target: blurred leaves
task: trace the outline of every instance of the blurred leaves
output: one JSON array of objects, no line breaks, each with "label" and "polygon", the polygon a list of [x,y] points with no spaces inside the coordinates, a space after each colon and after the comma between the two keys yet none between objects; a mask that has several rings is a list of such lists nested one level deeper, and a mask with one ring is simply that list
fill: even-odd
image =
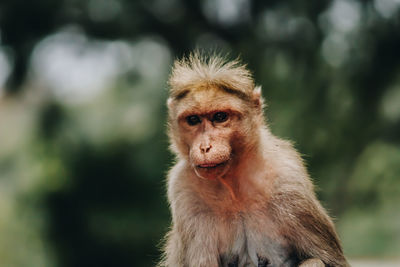
[{"label": "blurred leaves", "polygon": [[157,0],[147,1],[111,0],[16,1],[2,0],[0,7],[0,265],[9,266],[153,266],[159,256],[158,246],[169,225],[169,214],[165,197],[164,176],[174,160],[167,149],[165,100],[167,96],[166,82],[173,59],[195,48],[220,51],[234,58],[239,55],[254,73],[256,82],[262,85],[268,106],[266,113],[271,130],[279,136],[293,140],[307,162],[311,175],[319,188],[319,197],[335,217],[348,256],[396,256],[400,248],[400,213],[398,208],[400,181],[400,75],[400,15],[398,2],[389,0],[279,1],[212,0],[208,1]]}]

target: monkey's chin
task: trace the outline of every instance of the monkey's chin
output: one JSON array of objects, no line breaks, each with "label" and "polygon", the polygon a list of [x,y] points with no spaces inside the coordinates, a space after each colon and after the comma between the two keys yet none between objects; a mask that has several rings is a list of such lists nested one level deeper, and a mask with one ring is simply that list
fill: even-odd
[{"label": "monkey's chin", "polygon": [[199,178],[201,178],[209,180],[214,180],[218,178],[223,176],[227,171],[229,168],[229,163],[230,162],[227,161],[220,163],[213,163],[201,164],[194,166],[194,170],[196,174]]}]

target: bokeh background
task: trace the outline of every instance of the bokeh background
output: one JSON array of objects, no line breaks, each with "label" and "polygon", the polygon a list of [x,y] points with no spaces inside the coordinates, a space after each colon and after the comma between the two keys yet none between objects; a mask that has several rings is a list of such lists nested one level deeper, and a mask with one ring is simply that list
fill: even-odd
[{"label": "bokeh background", "polygon": [[166,83],[173,60],[196,48],[227,53],[231,59],[240,56],[253,72],[257,83],[262,85],[268,105],[266,113],[272,132],[281,137],[293,140],[307,162],[309,171],[319,189],[318,196],[334,218],[347,255],[352,259],[395,260],[400,255],[400,0],[332,0],[287,1],[207,0],[202,1],[166,0],[0,0],[0,265],[13,267],[138,266],[154,266],[160,254],[158,248],[161,238],[168,228],[170,217],[166,202],[164,181],[166,172],[173,162],[165,132],[167,87]]}]

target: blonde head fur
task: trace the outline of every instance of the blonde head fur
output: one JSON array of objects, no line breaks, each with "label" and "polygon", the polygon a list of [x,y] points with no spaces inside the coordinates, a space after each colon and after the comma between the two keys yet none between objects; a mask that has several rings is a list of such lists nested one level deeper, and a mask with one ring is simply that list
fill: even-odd
[{"label": "blonde head fur", "polygon": [[223,57],[215,54],[213,56],[209,57],[203,55],[199,52],[195,52],[186,57],[175,61],[169,81],[170,89],[170,94],[172,97],[176,97],[183,91],[195,86],[204,85],[213,85],[222,86],[239,91],[248,96],[252,94],[255,85],[254,84],[251,72],[238,59],[231,61],[229,61]]}]

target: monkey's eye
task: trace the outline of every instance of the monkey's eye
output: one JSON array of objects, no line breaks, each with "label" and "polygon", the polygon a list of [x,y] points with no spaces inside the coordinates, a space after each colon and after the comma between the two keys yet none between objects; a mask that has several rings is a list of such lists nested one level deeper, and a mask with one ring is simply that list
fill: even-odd
[{"label": "monkey's eye", "polygon": [[218,112],[214,114],[212,120],[214,122],[220,123],[226,121],[228,118],[228,114],[225,112]]},{"label": "monkey's eye", "polygon": [[201,122],[201,120],[199,116],[195,115],[191,115],[191,116],[186,117],[187,123],[192,126],[197,124]]}]

